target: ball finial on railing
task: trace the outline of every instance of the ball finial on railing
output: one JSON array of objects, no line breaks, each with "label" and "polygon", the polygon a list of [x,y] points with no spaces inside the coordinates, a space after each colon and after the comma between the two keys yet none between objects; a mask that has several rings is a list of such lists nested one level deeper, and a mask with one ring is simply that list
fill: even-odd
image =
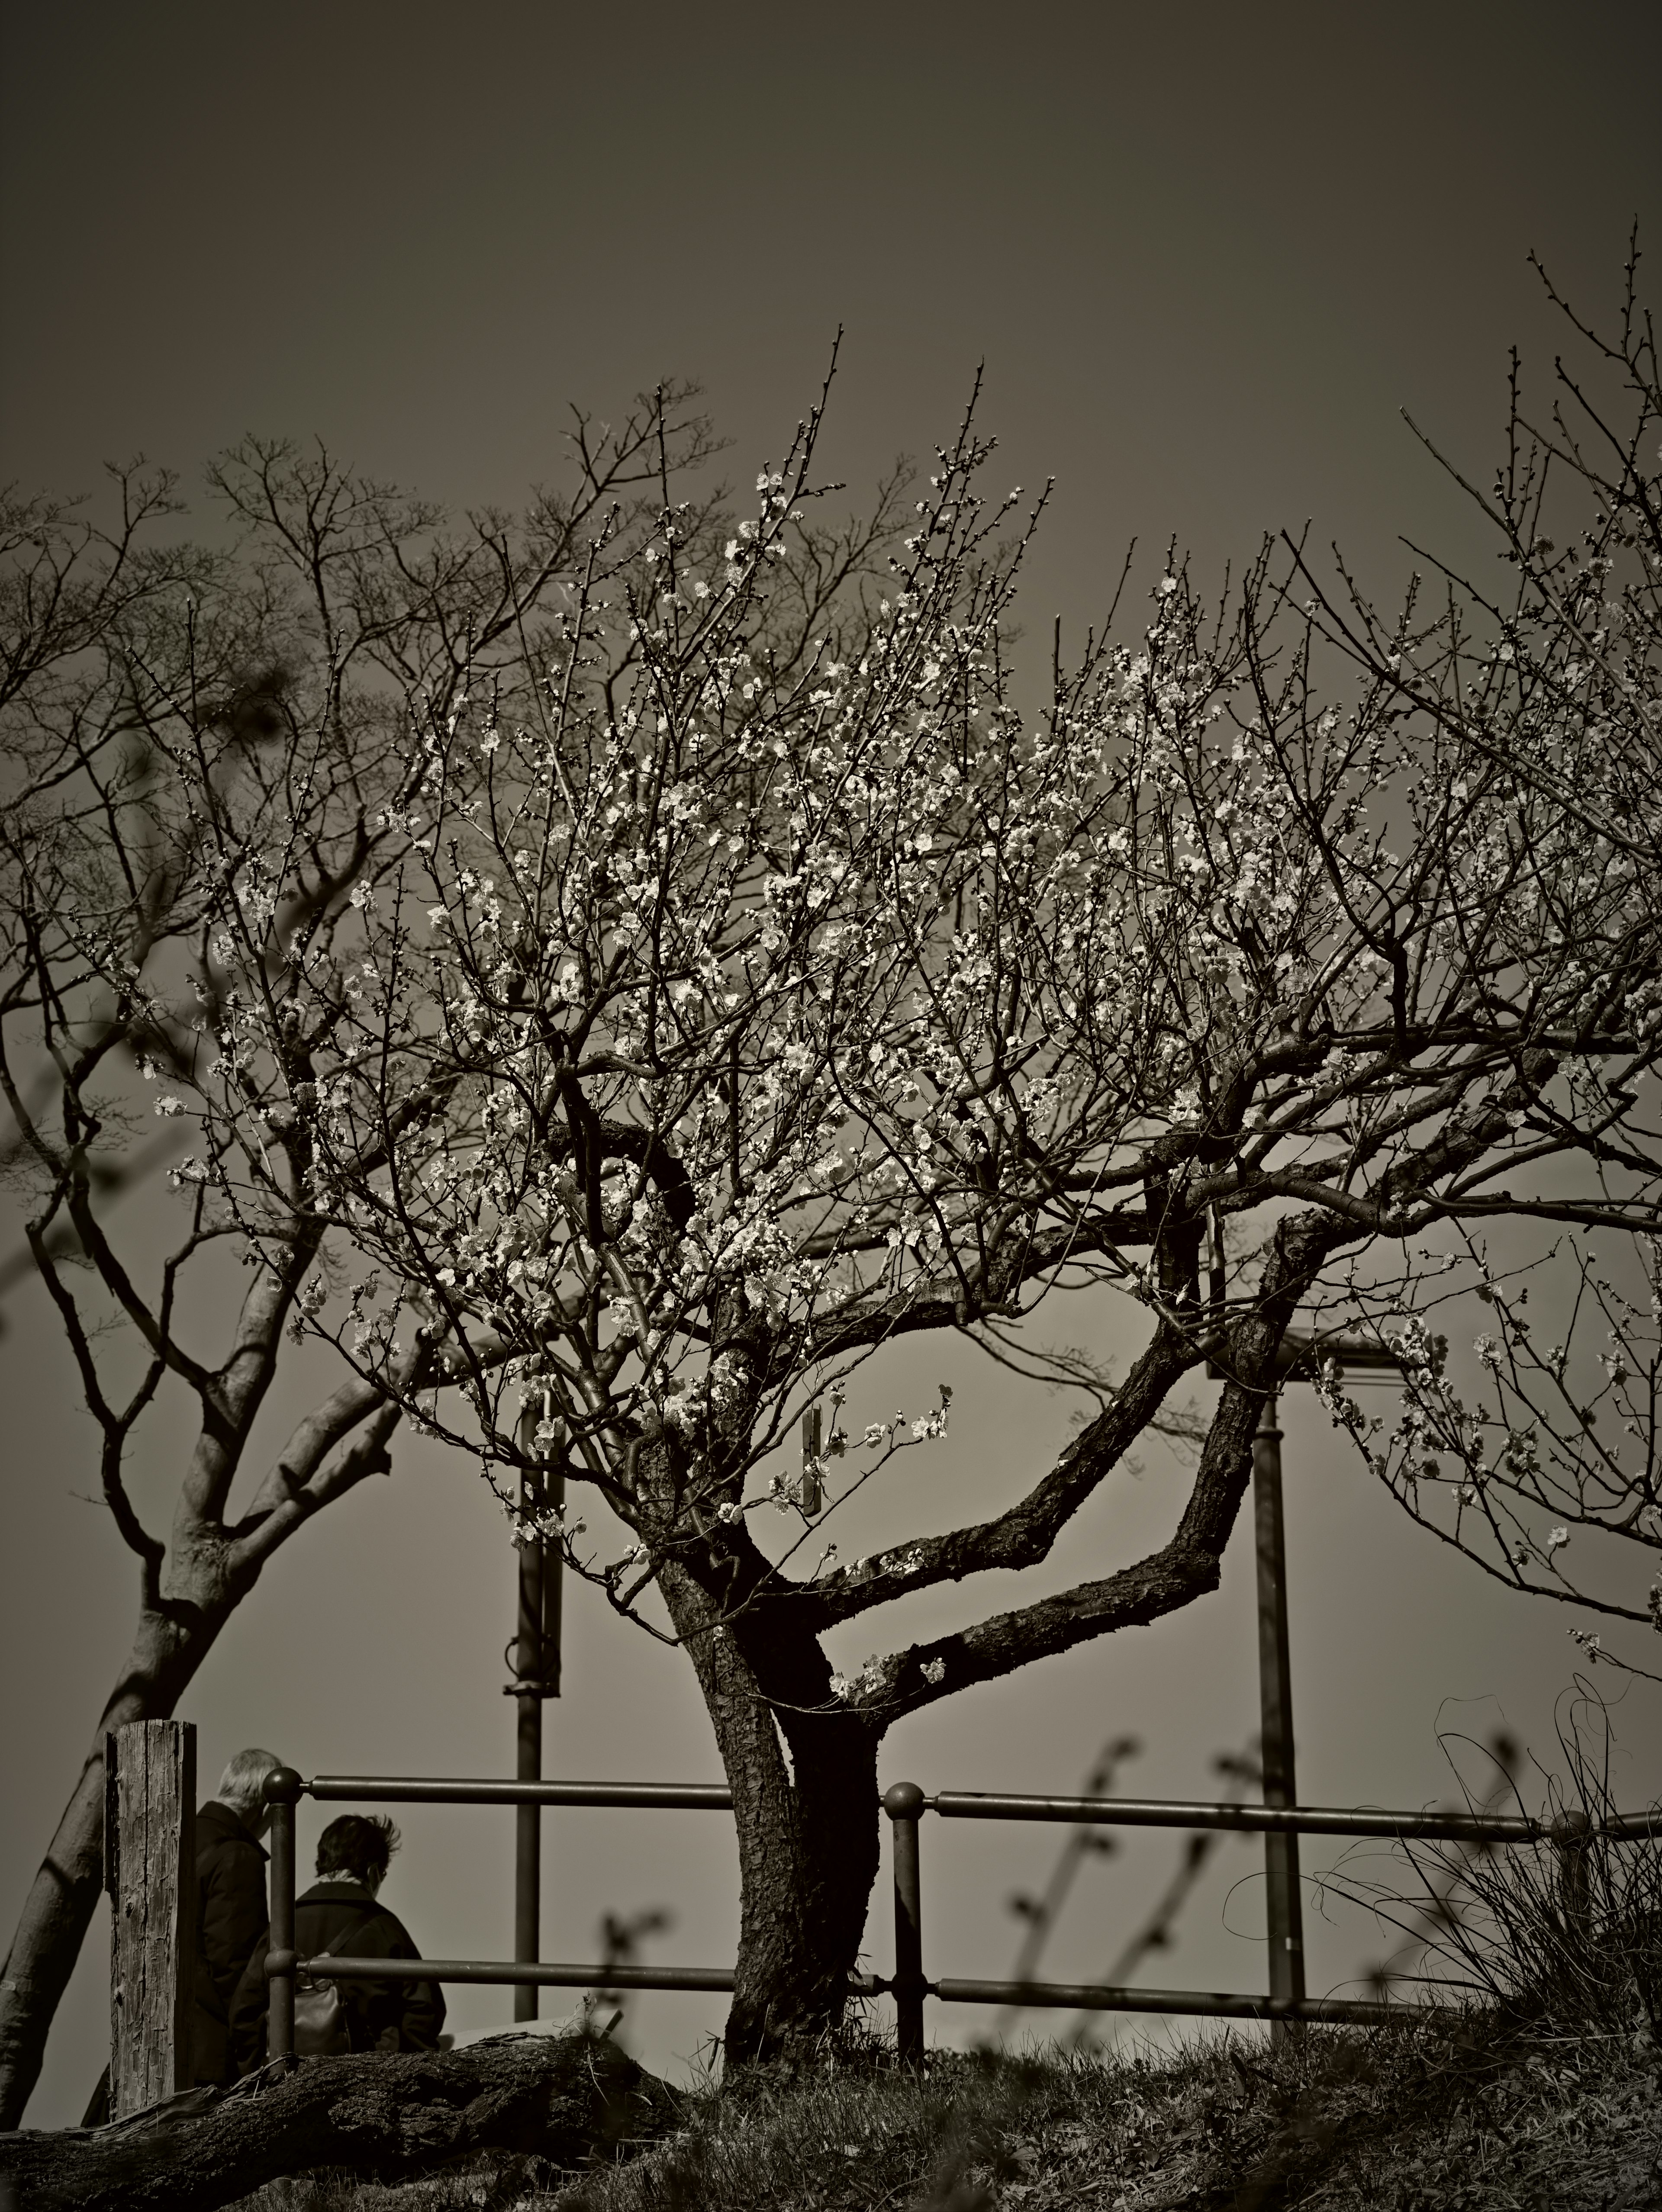
[{"label": "ball finial on railing", "polygon": [[303,1787],[302,1777],[295,1770],[283,1765],[272,1770],[265,1777],[263,1793],[267,1803],[295,1805]]},{"label": "ball finial on railing", "polygon": [[1551,1820],[1549,1831],[1551,1841],[1561,1850],[1580,1848],[1591,1841],[1592,1824],[1587,1812],[1579,1808],[1560,1812]]},{"label": "ball finial on railing", "polygon": [[883,1810],[892,1820],[906,1819],[916,1820],[926,1806],[926,1795],[920,1784],[909,1781],[903,1781],[892,1785],[884,1794],[881,1802]]}]

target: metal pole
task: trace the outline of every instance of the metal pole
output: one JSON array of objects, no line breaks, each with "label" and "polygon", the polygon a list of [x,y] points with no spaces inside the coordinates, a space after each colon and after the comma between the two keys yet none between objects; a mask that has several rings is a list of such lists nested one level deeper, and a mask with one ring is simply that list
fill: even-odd
[{"label": "metal pole", "polygon": [[266,1777],[264,1793],[273,1808],[271,1836],[271,1931],[265,1964],[269,1994],[268,2058],[292,2060],[294,2053],[295,1847],[295,1808],[301,1784],[300,1777],[293,1769],[280,1767]]},{"label": "metal pole", "polygon": [[817,1516],[824,1506],[821,1473],[822,1429],[821,1409],[816,1404],[803,1414],[801,1426],[802,1468],[799,1501],[802,1513],[810,1518]]},{"label": "metal pole", "polygon": [[[1263,1795],[1266,1806],[1292,1806],[1297,1803],[1288,1632],[1281,1456],[1282,1431],[1277,1424],[1277,1400],[1273,1395],[1266,1398],[1253,1447],[1253,1479],[1261,1705]],[[1265,1855],[1269,1995],[1274,1998],[1300,2000],[1306,1996],[1298,1836],[1295,1832],[1266,1835]],[[1287,2033],[1279,2023],[1274,2033]]]},{"label": "metal pole", "polygon": [[921,1890],[918,1824],[925,1794],[916,1783],[903,1782],[892,1785],[881,1802],[892,1822],[894,1899],[894,1996],[897,2011],[898,2055],[903,2066],[922,2068],[924,2051],[922,2008],[925,1991],[921,1941]]},{"label": "metal pole", "polygon": [[[545,1547],[541,1534],[522,1540],[519,1552],[518,1613],[514,1666],[517,1712],[515,1778],[525,1782],[542,1779],[542,1661]],[[535,1963],[540,1949],[540,1807],[524,1803],[516,1807],[514,1957],[516,1963]],[[543,1504],[540,1474],[528,1469],[521,1472],[519,1500],[522,1510],[535,1514]],[[514,2017],[516,2021],[534,2020],[538,2015],[539,1991],[534,1984],[514,1987]]]},{"label": "metal pole", "polygon": [[[563,1557],[557,1542],[544,1546],[542,1590],[542,1620],[540,1669],[545,1697],[557,1698],[561,1696]],[[549,1510],[557,1516],[563,1513],[565,1503],[565,1471],[563,1464],[546,1466],[543,1474],[544,1494]]]},{"label": "metal pole", "polygon": [[1591,1940],[1592,1919],[1588,1851],[1592,1838],[1592,1822],[1585,1810],[1576,1808],[1556,1814],[1549,1831],[1558,1860],[1563,1921],[1567,1939],[1576,1954],[1584,1954]]}]

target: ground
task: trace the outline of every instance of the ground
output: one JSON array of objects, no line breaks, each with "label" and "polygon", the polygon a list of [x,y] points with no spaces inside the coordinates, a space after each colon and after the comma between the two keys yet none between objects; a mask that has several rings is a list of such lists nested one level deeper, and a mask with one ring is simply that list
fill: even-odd
[{"label": "ground", "polygon": [[1198,2036],[1178,2054],[1033,2052],[1025,2057],[934,2056],[921,2082],[859,2046],[793,2075],[759,2069],[688,2094],[669,2130],[651,2144],[616,2146],[608,2163],[561,2172],[534,2160],[482,2157],[465,2170],[393,2188],[324,2177],[273,2186],[247,2200],[242,2212],[1662,2212],[1662,2053],[1647,2034],[1530,2032],[1475,2013],[1461,2023],[1363,2033],[1303,2029],[1274,2046],[1251,2031]]}]

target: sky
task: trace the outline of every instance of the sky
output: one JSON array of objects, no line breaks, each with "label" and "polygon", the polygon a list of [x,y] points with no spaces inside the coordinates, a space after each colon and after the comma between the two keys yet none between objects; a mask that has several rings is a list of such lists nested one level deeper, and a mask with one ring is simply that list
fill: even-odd
[{"label": "sky", "polygon": [[[210,455],[247,431],[320,440],[359,468],[460,506],[510,505],[558,476],[571,405],[606,419],[661,376],[701,380],[738,483],[785,447],[843,332],[824,459],[854,490],[952,433],[977,370],[1009,483],[1057,489],[1022,598],[1030,628],[1078,644],[1110,597],[1126,544],[1185,549],[1208,580],[1282,527],[1342,544],[1368,586],[1389,599],[1411,565],[1404,538],[1469,566],[1488,557],[1467,505],[1402,418],[1481,480],[1496,459],[1511,344],[1543,392],[1559,339],[1527,256],[1594,314],[1615,304],[1630,223],[1662,232],[1662,165],[1647,86],[1662,82],[1662,15],[1638,3],[1131,9],[1118,4],[630,7],[390,3],[31,7],[0,4],[0,481],[75,492],[140,451],[196,484]],[[305,1771],[505,1772],[512,1753],[501,1650],[510,1627],[512,1562],[502,1523],[467,1467],[406,1439],[394,1465],[279,1558],[186,1698],[206,1774],[243,1743],[268,1743]],[[1317,1407],[1288,1400],[1288,1497],[1294,1691],[1306,1802],[1421,1804],[1451,1789],[1440,1734],[1513,1730],[1546,1756],[1574,1657],[1562,1611],[1507,1596],[1411,1528],[1343,1453]],[[0,1369],[9,1451],[0,1498],[0,1923],[11,1925],[131,1626],[131,1573],[88,1490],[92,1437],[43,1300],[27,1287],[7,1298]],[[1144,1739],[1124,1790],[1203,1797],[1256,1724],[1250,1558],[1238,1536],[1218,1595],[1155,1628],[1105,1642],[929,1711],[888,1738],[882,1772],[935,1787],[1069,1790],[1110,1734]],[[732,1845],[719,1815],[570,1813],[548,1823],[549,1956],[592,1957],[601,1911],[672,1911],[653,1958],[725,1964],[737,1929]],[[549,1771],[608,1779],[719,1779],[715,1747],[685,1667],[573,1595],[564,1699],[549,1711]],[[868,1545],[1014,1494],[1066,1432],[1067,1411],[956,1346],[869,1374],[874,1407],[958,1389],[950,1436],[910,1458],[854,1540]],[[386,1894],[429,1952],[498,1956],[509,1947],[511,1824],[502,1813],[411,1811]],[[1041,1829],[925,1826],[925,1960],[934,1972],[1005,1972],[1021,1933],[1004,1899],[1041,1883],[1059,1839]],[[1252,1847],[1228,1845],[1155,1979],[1250,1989],[1263,1972]],[[1162,1883],[1177,1846],[1146,1837],[1089,1867],[1044,1965],[1062,1979],[1099,1973]],[[1093,1504],[1056,1569],[1068,1582],[1160,1540],[1178,1493],[1154,1450]],[[66,2000],[30,2124],[76,2119],[105,2053],[102,1923]],[[649,2063],[672,2067],[720,2024],[719,2001],[645,1999],[630,2029]],[[1380,1953],[1369,1929],[1315,1917],[1312,1986],[1338,1986]],[[1657,1713],[1634,1696],[1616,1722],[1635,1796],[1654,1794]],[[1085,1316],[1099,1349],[1123,1358],[1135,1340],[1108,1308]],[[452,2006],[463,2025],[506,2016],[504,1997],[468,1990]],[[164,1494],[173,1443],[163,1424],[145,1478]],[[907,1638],[953,1615],[945,1596],[908,1613]],[[869,1947],[886,1962],[890,1909],[879,1886]]]}]

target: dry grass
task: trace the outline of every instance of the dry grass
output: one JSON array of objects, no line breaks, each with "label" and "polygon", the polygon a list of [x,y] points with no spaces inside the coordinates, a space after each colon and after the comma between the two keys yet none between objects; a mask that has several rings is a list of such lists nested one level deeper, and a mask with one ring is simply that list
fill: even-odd
[{"label": "dry grass", "polygon": [[697,2109],[681,2136],[630,2165],[578,2183],[553,2202],[565,2212],[876,2212],[880,2206],[977,2212],[1004,2205],[1028,2212],[1269,2212],[1269,2207],[1324,2206],[1335,2212],[1413,2212],[1464,2205],[1491,2212],[1662,2203],[1661,2062],[1623,2036],[1573,2048],[1497,2046],[1474,2028],[1349,2033],[1309,2030],[1274,2048],[1239,2037],[1209,2038],[1162,2060],[938,2060],[922,2085],[892,2073],[785,2084],[739,2084]]},{"label": "dry grass", "polygon": [[659,2143],[581,2174],[557,2175],[530,2161],[478,2162],[467,2170],[393,2189],[323,2178],[249,2199],[253,2212],[1649,2212],[1662,2204],[1662,2051],[1632,2032],[1559,2038],[1504,2028],[1492,2013],[1458,2024],[1364,2032],[1306,2030],[1274,2046],[1241,2034],[1209,2036],[1160,2059],[1037,2053],[1025,2058],[935,2056],[921,2081],[896,2069],[884,2052],[858,2046],[794,2074],[757,2070],[688,2096],[679,2130]]}]

